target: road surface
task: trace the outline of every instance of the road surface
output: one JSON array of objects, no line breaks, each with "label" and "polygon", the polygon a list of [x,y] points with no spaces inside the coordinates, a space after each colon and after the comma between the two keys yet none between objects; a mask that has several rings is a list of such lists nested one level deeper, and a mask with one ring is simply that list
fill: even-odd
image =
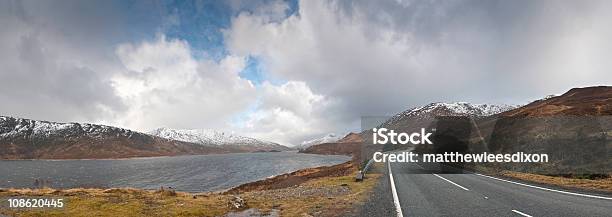
[{"label": "road surface", "polygon": [[[612,216],[612,198],[599,195],[575,194],[571,192],[564,191],[491,177],[478,174],[440,174],[438,167],[444,167],[439,164],[405,163],[387,163],[385,178],[380,182],[390,182],[377,188],[371,197],[377,197],[380,202],[369,200],[359,215],[364,216],[519,216]],[[393,212],[388,211],[393,208]]]}]

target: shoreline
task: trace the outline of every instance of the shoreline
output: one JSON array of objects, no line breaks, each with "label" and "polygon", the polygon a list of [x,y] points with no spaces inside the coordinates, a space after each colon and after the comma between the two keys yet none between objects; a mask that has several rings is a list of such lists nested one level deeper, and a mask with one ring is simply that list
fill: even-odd
[{"label": "shoreline", "polygon": [[[145,207],[152,203],[169,210],[162,211],[156,210],[165,214],[153,214],[143,211],[137,212],[135,216],[162,216],[179,213],[186,216],[220,216],[245,212],[254,210],[264,214],[279,213],[283,216],[301,215],[305,213],[310,215],[331,216],[336,213],[351,213],[358,209],[367,199],[368,195],[380,181],[381,173],[373,173],[363,182],[354,182],[354,176],[358,168],[354,157],[350,160],[336,165],[307,168],[294,171],[239,185],[225,190],[202,192],[185,192],[168,189],[110,188],[77,188],[60,190],[47,188],[41,189],[0,189],[0,198],[10,197],[35,197],[46,196],[67,198],[72,201],[74,206],[91,206],[91,203],[101,203],[112,208],[87,207],[102,216],[124,212],[127,216],[134,214],[123,210],[132,203]],[[41,212],[34,210],[1,209],[0,214],[12,214],[16,216],[39,216]],[[239,197],[246,202],[244,208],[233,208],[227,204]],[[63,216],[68,216],[64,210],[54,211]],[[518,181],[529,181],[531,180],[514,177]],[[113,205],[116,200],[123,202]],[[86,209],[69,207],[69,209]]]},{"label": "shoreline", "polygon": [[[66,198],[67,207],[62,209],[9,209],[0,207],[0,215],[17,216],[39,216],[43,215],[66,216],[79,216],[74,213],[86,212],[98,216],[173,216],[177,215],[186,216],[222,216],[246,213],[255,211],[264,215],[275,213],[281,216],[334,216],[339,213],[352,213],[364,202],[382,175],[374,173],[362,182],[355,182],[354,178],[357,168],[352,159],[336,165],[307,168],[243,184],[223,191],[190,193],[177,191],[173,189],[163,188],[156,190],[149,190],[133,188],[110,188],[106,189],[94,188],[52,189],[48,188],[38,189],[0,189],[0,198],[13,197],[55,197]],[[244,205],[237,207],[232,206],[236,200],[244,201]]]},{"label": "shoreline", "polygon": [[242,184],[220,192],[224,194],[229,194],[253,191],[262,190],[269,190],[278,189],[295,186],[313,179],[329,177],[336,177],[350,175],[358,170],[351,159],[343,163],[329,166],[323,166],[303,169],[288,173],[282,174],[264,179]]}]

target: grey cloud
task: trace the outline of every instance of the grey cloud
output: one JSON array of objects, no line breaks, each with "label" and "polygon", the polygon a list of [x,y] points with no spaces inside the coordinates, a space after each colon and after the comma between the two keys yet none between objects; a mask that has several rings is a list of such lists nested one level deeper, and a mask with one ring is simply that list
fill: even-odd
[{"label": "grey cloud", "polygon": [[[28,2],[14,1],[2,1],[0,5],[1,11],[0,22],[7,31],[0,32],[0,95],[3,105],[0,109],[1,115],[10,115],[40,119],[60,121],[90,121],[95,122],[110,118],[115,114],[124,110],[125,106],[115,94],[109,79],[112,67],[100,67],[113,65],[113,60],[100,51],[108,45],[92,37],[100,32],[94,32],[89,35],[79,35],[77,29],[82,28],[91,24],[75,18],[57,20],[61,13],[48,17],[43,13],[44,5],[32,5]],[[68,21],[74,20],[60,25],[60,21]],[[104,34],[100,34],[97,39],[103,38]],[[80,20],[81,24],[74,23]],[[105,25],[100,21],[100,26]]]},{"label": "grey cloud", "polygon": [[[5,31],[0,31],[0,114],[63,121],[107,121],[113,123],[135,123],[137,128],[153,128],[166,123],[171,127],[218,126],[230,116],[246,111],[257,97],[264,97],[254,114],[252,135],[275,136],[281,140],[294,143],[325,131],[340,133],[347,129],[355,129],[361,115],[386,115],[433,101],[469,101],[481,103],[523,103],[548,94],[560,93],[574,86],[609,85],[612,81],[608,57],[612,55],[612,27],[611,1],[358,1],[301,1],[298,13],[285,18],[286,6],[277,2],[230,2],[229,6],[234,12],[247,11],[232,19],[231,27],[224,31],[227,49],[236,58],[226,58],[230,62],[197,61],[195,69],[181,69],[185,64],[150,67],[161,72],[187,72],[194,77],[176,81],[169,88],[167,78],[143,68],[131,69],[126,63],[138,65],[143,62],[151,65],[163,62],[140,55],[133,61],[127,61],[116,54],[117,44],[143,45],[141,39],[157,45],[172,41],[155,41],[155,33],[180,22],[171,10],[156,2],[137,2],[123,5],[121,1],[0,1],[0,25]],[[243,66],[242,57],[256,55],[273,80],[303,82],[304,88],[289,91],[275,86],[270,94],[258,92],[237,74]],[[133,84],[160,86],[128,100]],[[118,92],[113,76],[124,76],[124,90]],[[321,96],[325,100],[313,103],[301,94]],[[186,45],[182,50],[188,63],[195,61]],[[157,118],[142,119],[143,111]],[[173,116],[164,115],[171,111],[179,111]],[[290,95],[277,95],[285,90]]]},{"label": "grey cloud", "polygon": [[337,99],[341,103],[330,114],[343,120],[342,124],[328,122],[342,127],[364,115],[385,115],[434,101],[469,101],[479,103],[525,103],[546,95],[560,93],[576,86],[603,85],[612,83],[612,74],[608,73],[609,63],[604,57],[612,55],[611,42],[605,39],[612,37],[612,17],[608,11],[612,6],[608,1],[356,1],[335,1],[325,2],[301,1],[299,13],[279,23],[269,22],[255,15],[243,14],[234,19],[231,28],[226,31],[226,44],[233,53],[259,56],[272,75],[287,80],[305,81],[314,93]]},{"label": "grey cloud", "polygon": [[70,57],[62,56],[62,47],[51,47],[44,45],[50,42],[41,42],[41,33],[26,30],[19,34],[1,34],[4,43],[0,42],[1,52],[0,56],[7,57],[0,60],[0,97],[3,103],[1,112],[5,115],[23,116],[33,118],[63,121],[95,121],[109,116],[108,110],[114,110],[119,111],[124,109],[120,99],[115,96],[109,80],[104,77],[103,73],[94,71],[90,68],[72,63]]}]

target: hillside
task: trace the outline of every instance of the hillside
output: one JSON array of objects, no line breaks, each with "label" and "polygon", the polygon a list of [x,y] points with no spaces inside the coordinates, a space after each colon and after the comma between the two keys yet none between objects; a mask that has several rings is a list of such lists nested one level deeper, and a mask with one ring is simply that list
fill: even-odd
[{"label": "hillside", "polygon": [[358,165],[362,165],[366,161],[370,159],[372,154],[377,151],[382,150],[383,146],[364,143],[362,136],[360,134],[351,132],[341,139],[335,142],[324,143],[311,146],[307,148],[299,151],[302,153],[314,154],[335,155],[347,155],[352,156],[352,161]]},{"label": "hillside", "polygon": [[552,97],[547,99],[538,100],[522,107],[502,113],[503,116],[508,117],[538,117],[556,115],[596,116],[601,116],[612,115],[612,87],[604,86],[595,86],[597,87],[574,88],[559,96]]},{"label": "hillside", "polygon": [[482,139],[480,140],[472,133],[471,148],[475,150],[479,143],[483,149],[491,152],[508,153],[521,151],[528,153],[546,153],[550,155],[552,163],[540,165],[505,165],[507,169],[523,172],[557,175],[588,174],[607,174],[612,173],[612,139],[612,87],[588,87],[584,88],[574,88],[559,96],[542,99],[521,107],[476,122]]},{"label": "hillside", "polygon": [[300,150],[300,153],[320,154],[329,155],[352,155],[356,153],[359,153],[364,141],[363,140],[360,134],[350,132],[342,138],[336,141],[317,144],[304,149]]},{"label": "hillside", "polygon": [[[468,115],[458,116],[438,115],[434,117],[422,118],[405,118],[400,121],[392,122],[394,127],[411,130],[418,127],[426,127],[437,130],[432,139],[434,145],[420,145],[416,147],[416,151],[426,153],[458,152],[467,153],[514,153],[518,152],[548,154],[550,158],[549,163],[510,163],[496,164],[492,163],[480,165],[490,168],[520,172],[573,177],[579,175],[604,177],[612,172],[612,145],[611,141],[612,135],[612,87],[587,87],[585,88],[574,88],[559,96],[547,97],[518,108],[487,116],[474,116]],[[465,164],[455,166],[474,166]]]}]

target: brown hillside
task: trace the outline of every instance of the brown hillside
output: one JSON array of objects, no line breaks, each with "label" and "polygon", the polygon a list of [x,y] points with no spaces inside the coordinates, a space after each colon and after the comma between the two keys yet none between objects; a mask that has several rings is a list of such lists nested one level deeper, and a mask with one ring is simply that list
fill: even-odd
[{"label": "brown hillside", "polygon": [[612,87],[608,86],[595,86],[597,87],[574,88],[570,90],[562,95],[543,100],[539,100],[517,109],[516,109],[502,113],[502,116],[511,117],[531,117],[557,115],[599,116],[608,115],[612,115]]}]

